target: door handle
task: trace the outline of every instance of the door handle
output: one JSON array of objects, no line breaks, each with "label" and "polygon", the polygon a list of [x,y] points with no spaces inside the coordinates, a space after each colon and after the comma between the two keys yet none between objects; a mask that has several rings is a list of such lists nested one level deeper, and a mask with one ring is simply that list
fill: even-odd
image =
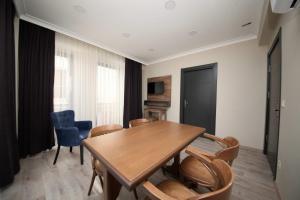
[{"label": "door handle", "polygon": [[188,104],[187,100],[185,98],[184,103],[184,107],[186,108]]},{"label": "door handle", "polygon": [[281,110],[279,109],[274,109],[274,111],[278,112],[279,111]]}]

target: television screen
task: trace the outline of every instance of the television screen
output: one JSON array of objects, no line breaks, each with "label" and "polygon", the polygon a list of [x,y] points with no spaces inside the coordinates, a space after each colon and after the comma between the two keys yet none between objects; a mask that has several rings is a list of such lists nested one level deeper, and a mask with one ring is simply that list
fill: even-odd
[{"label": "television screen", "polygon": [[149,82],[148,85],[148,94],[156,95],[163,94],[164,92],[164,82],[160,81],[162,82]]}]

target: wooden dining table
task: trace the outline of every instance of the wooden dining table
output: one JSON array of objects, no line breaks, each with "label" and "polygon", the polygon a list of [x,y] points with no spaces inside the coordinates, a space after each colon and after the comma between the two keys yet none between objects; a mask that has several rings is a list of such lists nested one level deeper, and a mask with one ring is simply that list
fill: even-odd
[{"label": "wooden dining table", "polygon": [[175,158],[172,167],[173,171],[178,172],[180,157],[180,152],[194,140],[199,136],[205,132],[205,128],[165,121],[157,121],[144,125],[122,130],[112,133],[84,140],[84,146],[90,151],[92,155],[102,163],[104,167],[104,200],[115,200],[120,192],[121,186],[125,186],[130,191],[136,188],[139,184],[143,182],[157,170],[166,164],[170,159]]}]

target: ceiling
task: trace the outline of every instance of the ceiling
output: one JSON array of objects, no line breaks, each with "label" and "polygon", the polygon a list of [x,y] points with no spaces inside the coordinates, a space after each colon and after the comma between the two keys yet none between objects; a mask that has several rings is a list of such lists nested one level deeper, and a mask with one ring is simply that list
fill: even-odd
[{"label": "ceiling", "polygon": [[[16,6],[21,18],[26,20],[68,35],[140,62],[144,64],[149,64],[205,50],[238,42],[255,38],[257,36],[260,18],[262,12],[264,0],[125,0],[15,0]],[[253,23],[242,28],[242,25],[251,22]]]}]

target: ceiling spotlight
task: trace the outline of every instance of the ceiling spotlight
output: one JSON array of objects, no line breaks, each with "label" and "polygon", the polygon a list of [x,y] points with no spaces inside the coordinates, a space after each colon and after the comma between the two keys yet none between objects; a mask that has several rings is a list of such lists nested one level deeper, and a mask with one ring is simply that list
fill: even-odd
[{"label": "ceiling spotlight", "polygon": [[165,2],[165,9],[167,10],[171,10],[175,9],[176,5],[176,2],[173,0],[169,0]]},{"label": "ceiling spotlight", "polygon": [[249,22],[247,23],[246,23],[242,25],[241,26],[241,27],[245,27],[251,25],[252,23],[253,22]]},{"label": "ceiling spotlight", "polygon": [[190,36],[193,36],[197,34],[199,32],[195,31],[192,31],[188,33]]},{"label": "ceiling spotlight", "polygon": [[86,13],[86,9],[79,5],[74,5],[73,8],[75,11],[81,14],[82,14]]},{"label": "ceiling spotlight", "polygon": [[122,33],[122,36],[126,38],[129,38],[131,35],[132,34],[126,33]]}]

